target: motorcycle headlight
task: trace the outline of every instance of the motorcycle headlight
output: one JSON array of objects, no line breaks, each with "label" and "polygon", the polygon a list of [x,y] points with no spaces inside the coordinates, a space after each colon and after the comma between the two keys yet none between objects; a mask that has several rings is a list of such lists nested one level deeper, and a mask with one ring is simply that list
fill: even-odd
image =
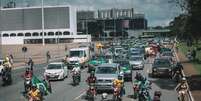
[{"label": "motorcycle headlight", "polygon": [[153,71],[157,71],[158,70],[154,68]]}]

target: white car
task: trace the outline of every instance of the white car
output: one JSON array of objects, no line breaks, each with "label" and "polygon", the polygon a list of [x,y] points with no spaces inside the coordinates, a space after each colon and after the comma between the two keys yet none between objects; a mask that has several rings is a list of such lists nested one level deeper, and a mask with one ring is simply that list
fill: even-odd
[{"label": "white car", "polygon": [[67,67],[63,62],[55,62],[53,63],[48,64],[48,65],[45,70],[44,75],[44,76],[48,77],[49,80],[64,80],[67,76],[68,78],[68,73],[69,75]]},{"label": "white car", "polygon": [[0,75],[2,73],[3,67],[3,60],[0,60]]}]

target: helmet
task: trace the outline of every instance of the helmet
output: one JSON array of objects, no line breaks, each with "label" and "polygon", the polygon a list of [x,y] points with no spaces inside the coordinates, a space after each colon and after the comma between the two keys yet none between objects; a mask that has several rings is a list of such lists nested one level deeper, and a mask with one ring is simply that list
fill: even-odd
[{"label": "helmet", "polygon": [[118,80],[122,80],[122,76],[120,75],[118,75]]},{"label": "helmet", "polygon": [[37,86],[38,85],[34,84],[33,83],[32,88],[37,88]]},{"label": "helmet", "polygon": [[185,77],[184,76],[181,80],[181,82],[186,82],[187,81]]},{"label": "helmet", "polygon": [[5,62],[9,62],[9,57],[7,56],[6,55]]},{"label": "helmet", "polygon": [[96,73],[93,71],[91,71],[91,75],[94,75]]}]

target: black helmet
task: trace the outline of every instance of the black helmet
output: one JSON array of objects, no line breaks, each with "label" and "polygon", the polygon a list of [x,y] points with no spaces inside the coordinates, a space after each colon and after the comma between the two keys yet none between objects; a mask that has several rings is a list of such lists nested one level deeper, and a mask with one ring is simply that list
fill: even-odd
[{"label": "black helmet", "polygon": [[120,75],[118,75],[118,80],[122,80],[122,76]]},{"label": "black helmet", "polygon": [[92,70],[90,74],[93,75],[96,73],[93,71]]}]

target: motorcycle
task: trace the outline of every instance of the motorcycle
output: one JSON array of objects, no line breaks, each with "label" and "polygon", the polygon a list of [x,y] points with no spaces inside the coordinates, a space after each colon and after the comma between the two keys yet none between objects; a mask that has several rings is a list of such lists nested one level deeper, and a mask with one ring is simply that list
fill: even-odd
[{"label": "motorcycle", "polygon": [[186,91],[184,90],[180,90],[182,91],[179,91],[180,96],[178,98],[179,101],[187,101],[185,99],[186,95]]},{"label": "motorcycle", "polygon": [[134,93],[133,97],[135,98],[133,99],[137,99],[138,95],[139,97],[139,92],[140,88],[139,90],[140,81],[136,81],[138,80],[134,81],[133,89]]},{"label": "motorcycle", "polygon": [[96,90],[94,86],[89,86],[89,89],[87,91],[87,97],[88,101],[94,101],[96,94]]},{"label": "motorcycle", "polygon": [[32,84],[31,78],[25,78],[24,83],[25,92],[26,92],[30,91]]},{"label": "motorcycle", "polygon": [[74,86],[75,85],[79,85],[80,80],[79,79],[79,73],[75,72],[73,72],[72,77]]},{"label": "motorcycle", "polygon": [[11,70],[7,69],[9,68],[4,68],[2,72],[2,73],[3,87],[4,85],[8,85],[12,84]]},{"label": "motorcycle", "polygon": [[161,91],[155,91],[154,94],[153,101],[161,101],[160,98],[162,94]]},{"label": "motorcycle", "polygon": [[121,94],[120,88],[115,87],[113,93],[113,101],[121,101],[122,99],[121,100],[121,95],[120,92]]},{"label": "motorcycle", "polygon": [[181,78],[182,78],[181,73],[178,69],[175,74],[175,78],[176,82],[180,82]]},{"label": "motorcycle", "polygon": [[151,101],[151,98],[148,90],[146,89],[143,90],[139,92],[139,97],[138,101]]}]

